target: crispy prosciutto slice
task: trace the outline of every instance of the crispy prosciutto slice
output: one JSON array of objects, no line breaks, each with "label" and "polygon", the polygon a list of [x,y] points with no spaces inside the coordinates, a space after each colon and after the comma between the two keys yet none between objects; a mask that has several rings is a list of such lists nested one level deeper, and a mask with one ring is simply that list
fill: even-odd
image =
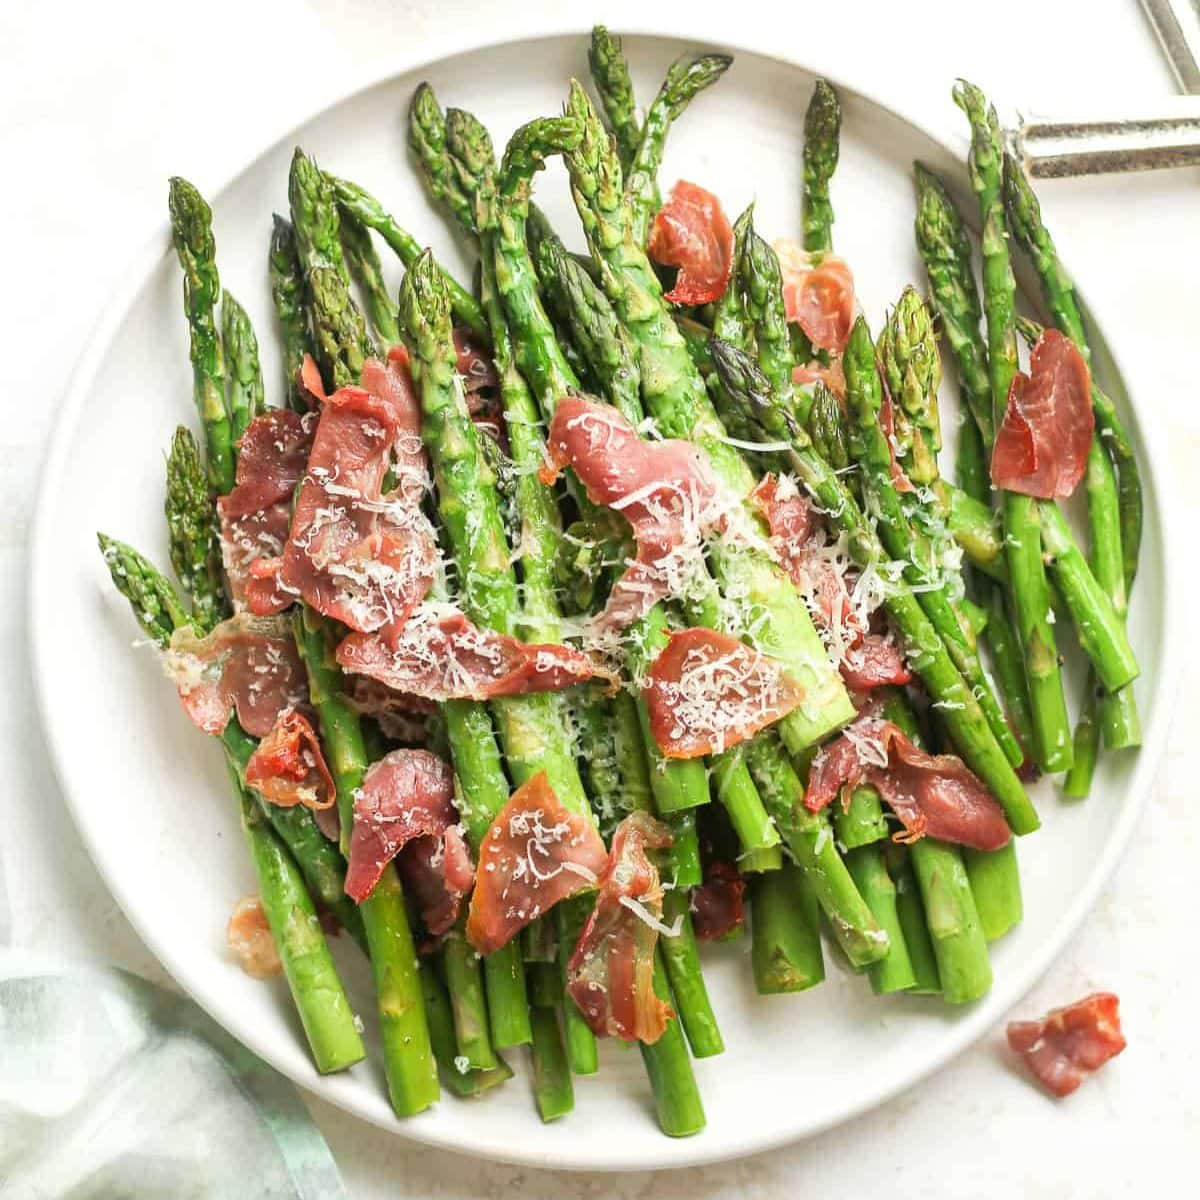
[{"label": "crispy prosciutto slice", "polygon": [[651,730],[664,755],[670,758],[694,758],[722,751],[749,738],[764,727],[782,718],[801,703],[805,692],[776,661],[728,635],[706,628],[692,628],[673,632],[647,674],[644,690]]},{"label": "crispy prosciutto slice", "polygon": [[292,807],[299,804],[315,811],[330,809],[335,803],[336,789],[316,733],[307,717],[294,709],[286,709],[252,754],[245,768],[245,781],[268,801],[281,807]]},{"label": "crispy prosciutto slice", "polygon": [[597,620],[602,628],[618,630],[645,615],[658,601],[669,595],[687,594],[692,577],[705,570],[700,542],[705,532],[721,523],[725,511],[718,483],[701,449],[683,440],[645,441],[616,409],[576,395],[561,399],[551,422],[548,450],[553,470],[543,478],[552,479],[554,471],[570,465],[593,502],[614,509],[629,521],[638,547],[636,559],[613,586],[605,609]]},{"label": "crispy prosciutto slice", "polygon": [[845,802],[855,786],[864,782],[874,786],[906,828],[897,840],[913,841],[924,835],[981,850],[994,850],[1006,845],[1012,835],[999,803],[960,759],[952,755],[931,755],[920,749],[894,724],[867,712],[819,750],[811,765],[804,801],[809,811],[817,812],[841,795]]},{"label": "crispy prosciutto slice", "polygon": [[283,712],[307,702],[307,679],[296,649],[289,622],[282,618],[258,618],[243,613],[226,620],[201,639],[189,626],[175,631],[163,663],[174,680],[189,718],[203,731],[215,736],[223,732],[234,710],[243,729],[253,737],[266,738]]},{"label": "crispy prosciutto slice", "polygon": [[664,297],[668,302],[689,305],[703,305],[716,300],[724,293],[732,271],[734,243],[732,228],[715,195],[693,183],[681,179],[674,187],[668,200],[654,218],[647,249],[650,258],[661,265],[680,268],[674,286]]},{"label": "crispy prosciutto slice", "polygon": [[995,440],[991,466],[991,479],[998,487],[1043,499],[1070,497],[1084,475],[1094,429],[1090,373],[1084,358],[1073,342],[1055,329],[1046,329],[1031,352],[1029,374],[1017,372],[1010,387],[1006,410]]},{"label": "crispy prosciutto slice", "polygon": [[606,851],[594,824],[588,817],[566,810],[555,794],[544,771],[537,773],[511,796],[491,825],[479,849],[479,860],[466,929],[467,940],[479,954],[488,955],[509,942],[520,930],[562,900],[594,886],[607,865]]},{"label": "crispy prosciutto slice", "polygon": [[701,940],[715,940],[728,936],[744,924],[744,895],[745,885],[734,864],[716,858],[705,864],[703,882],[691,892],[690,908],[695,936]]},{"label": "crispy prosciutto slice", "polygon": [[1007,1040],[1011,1049],[1022,1055],[1032,1072],[1048,1091],[1061,1098],[1074,1092],[1083,1080],[1125,1049],[1127,1043],[1121,1029],[1118,998],[1114,993],[1094,993],[1070,1005],[1053,1010],[1040,1020],[1012,1022],[1007,1026]]},{"label": "crispy prosciutto slice", "polygon": [[849,339],[855,312],[855,298],[853,278],[847,263],[835,255],[811,256],[796,242],[780,238],[773,246],[780,261],[785,309],[788,321],[798,324],[815,348],[841,355]]},{"label": "crispy prosciutto slice", "polygon": [[394,690],[437,703],[453,699],[484,700],[499,696],[559,690],[589,679],[596,673],[596,666],[585,654],[561,643],[523,643],[512,637],[476,627],[453,606],[427,604],[418,608],[392,642],[379,635],[355,633],[343,640],[336,653],[338,663],[348,671],[373,678]]},{"label": "crispy prosciutto slice", "polygon": [[254,418],[240,439],[235,488],[216,502],[220,521],[222,558],[235,607],[239,610],[249,607],[261,612],[278,611],[289,604],[292,598],[279,588],[275,572],[261,571],[252,577],[251,566],[260,560],[279,563],[290,530],[292,495],[303,474],[313,439],[316,418],[277,408]]},{"label": "crispy prosciutto slice", "polygon": [[[428,481],[420,438],[420,412],[402,347],[389,352],[387,364],[368,359],[362,371],[362,387],[344,387],[324,401],[305,473],[299,491],[289,537],[280,562],[259,561],[254,573],[274,573],[286,598],[300,597],[319,612],[360,631],[394,635],[426,593],[433,579],[437,556],[436,539],[419,505]],[[385,497],[381,489],[389,466],[397,473],[397,487]],[[254,611],[277,611],[277,607],[262,603]]]},{"label": "crispy prosciutto slice", "polygon": [[346,894],[359,903],[371,895],[388,864],[399,856],[398,869],[420,905],[425,926],[431,935],[440,936],[452,926],[473,880],[472,866],[453,801],[453,774],[447,762],[427,751],[406,749],[393,751],[370,766],[354,799],[354,815],[345,885]]},{"label": "crispy prosciutto slice", "polygon": [[617,828],[595,906],[568,962],[567,990],[594,1033],[652,1044],[661,1036],[673,1011],[653,990],[655,952],[658,936],[662,928],[663,899],[659,873],[646,851],[668,848],[672,840],[668,828],[644,812],[638,811],[625,818]]}]

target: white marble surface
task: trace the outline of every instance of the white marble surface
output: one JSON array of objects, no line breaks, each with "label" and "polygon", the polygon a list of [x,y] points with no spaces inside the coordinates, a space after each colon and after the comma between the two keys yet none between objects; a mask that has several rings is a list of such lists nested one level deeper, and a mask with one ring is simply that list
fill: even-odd
[{"label": "white marble surface", "polygon": [[[487,28],[505,35],[565,20],[637,20],[643,7],[614,1],[601,6],[532,0],[505,9],[461,0],[329,0],[96,5],[10,0],[0,9],[0,132],[6,265],[0,307],[8,379],[0,429],[0,639],[13,701],[0,707],[0,745],[6,766],[0,808],[7,879],[0,878],[0,936],[9,922],[14,943],[112,962],[160,980],[163,973],[108,896],[75,833],[45,759],[31,707],[25,637],[25,544],[38,468],[62,386],[77,348],[132,254],[162,218],[167,174],[182,169],[203,187],[215,187],[258,147],[397,54],[461,28],[475,42]],[[1178,648],[1188,658],[1171,743],[1140,837],[1078,937],[1019,1009],[1027,1015],[1100,986],[1120,992],[1130,1049],[1065,1104],[1053,1104],[1031,1089],[1001,1050],[1001,1029],[934,1078],[852,1125],[768,1156],[667,1176],[564,1176],[488,1165],[406,1143],[319,1103],[312,1106],[356,1200],[387,1196],[770,1196],[795,1193],[849,1195],[882,1187],[900,1196],[1092,1198],[1191,1189],[1189,1145],[1200,1125],[1196,1025],[1200,980],[1191,928],[1191,876],[1200,850],[1189,748],[1200,712],[1199,653],[1194,642]],[[1040,111],[1167,95],[1172,84],[1134,0],[1009,0],[1003,7],[911,0],[905,5],[843,0],[818,16],[816,5],[791,6],[786,19],[759,2],[737,6],[738,38],[770,49],[783,41],[818,68],[852,53],[870,57],[923,105],[940,104],[958,72],[979,80],[1002,102]],[[1088,290],[1128,317],[1120,348],[1154,417],[1166,426],[1176,479],[1173,504],[1185,530],[1200,518],[1200,411],[1194,349],[1200,329],[1200,172],[1056,184],[1041,189],[1049,216],[1074,249],[1109,265],[1088,275]],[[63,720],[104,720],[103,713],[75,713],[64,697]],[[683,10],[673,5],[664,19],[690,28]],[[805,1103],[805,1080],[796,1080],[796,1104]]]}]

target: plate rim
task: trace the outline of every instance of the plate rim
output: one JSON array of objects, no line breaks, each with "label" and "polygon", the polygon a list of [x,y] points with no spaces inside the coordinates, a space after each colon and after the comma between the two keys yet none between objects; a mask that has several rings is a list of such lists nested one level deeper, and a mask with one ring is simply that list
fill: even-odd
[{"label": "plate rim", "polygon": [[[676,1169],[738,1159],[807,1138],[870,1111],[923,1081],[980,1039],[998,1018],[993,1009],[1007,1010],[1020,1001],[1048,969],[1094,905],[1125,852],[1154,785],[1170,728],[1169,709],[1181,676],[1182,658],[1170,655],[1152,687],[1153,708],[1164,713],[1139,750],[1121,812],[1084,884],[1046,942],[995,986],[988,1000],[963,1012],[947,1031],[937,1050],[908,1075],[863,1092],[852,1101],[812,1122],[799,1119],[769,1129],[713,1130],[684,1140],[661,1139],[659,1159],[573,1151],[564,1159],[519,1146],[476,1146],[455,1140],[454,1130],[429,1129],[363,1108],[351,1097],[333,1094],[313,1070],[301,1076],[248,1030],[234,1030],[221,1011],[201,997],[207,989],[193,975],[187,954],[177,953],[156,938],[87,832],[83,798],[68,782],[66,745],[52,714],[49,662],[53,637],[49,535],[58,487],[67,465],[67,452],[104,351],[116,337],[148,279],[170,248],[169,226],[165,219],[130,259],[119,284],[110,291],[70,373],[52,425],[36,491],[30,532],[26,612],[35,703],[55,777],[75,826],[103,882],[140,938],[180,988],[234,1037],[295,1084],[330,1104],[412,1141],[490,1161],[550,1169],[608,1171]],[[868,61],[843,60],[836,71],[813,68],[802,55],[765,46],[765,36],[732,35],[707,14],[682,35],[651,19],[622,21],[620,36],[653,38],[753,55],[830,80],[834,85],[875,105],[929,139],[963,167],[967,140],[942,115],[889,90],[885,73],[871,73]],[[363,79],[322,96],[279,135],[251,152],[208,193],[217,201],[260,161],[321,115],[399,77],[459,56],[496,48],[590,34],[591,23],[560,15],[503,36],[483,32],[471,38],[438,33]],[[1126,371],[1121,351],[1107,344],[1108,357],[1121,380],[1146,453],[1139,466],[1150,487],[1162,536],[1163,639],[1172,640],[1180,626],[1179,569],[1172,565],[1179,535],[1170,500],[1174,491],[1164,435],[1153,421],[1142,421],[1137,380]],[[1086,306],[1101,329],[1116,328],[1104,309],[1085,300]]]}]

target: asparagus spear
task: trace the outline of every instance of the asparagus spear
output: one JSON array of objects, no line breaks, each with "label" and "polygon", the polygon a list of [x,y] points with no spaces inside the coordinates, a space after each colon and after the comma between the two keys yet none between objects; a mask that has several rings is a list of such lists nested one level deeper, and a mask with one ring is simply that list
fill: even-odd
[{"label": "asparagus spear", "polygon": [[891,397],[897,458],[909,479],[916,485],[930,485],[939,478],[937,456],[942,446],[940,418],[937,394],[941,379],[941,367],[931,315],[912,286],[906,287],[879,336],[878,359]]},{"label": "asparagus spear", "polygon": [[789,863],[780,870],[756,875],[749,884],[752,940],[751,958],[756,990],[761,996],[803,991],[822,982],[825,975],[820,939],[817,900],[803,872]]},{"label": "asparagus spear", "polygon": [[[360,904],[376,992],[388,1090],[392,1106],[398,1115],[413,1115],[438,1100],[438,1074],[432,1053],[417,960],[399,879],[394,866],[385,871],[371,895]],[[360,788],[368,765],[358,714],[348,706],[341,695],[340,674],[319,617],[309,609],[296,608],[294,622],[296,641],[307,671],[310,698],[318,718],[335,785],[342,832],[342,851],[347,854],[356,791]]]},{"label": "asparagus spear", "polygon": [[838,162],[841,120],[841,109],[835,90],[823,79],[818,78],[806,113],[804,125],[803,180],[801,215],[804,249],[811,254],[824,254],[832,251],[832,229],[834,215],[829,196],[829,185]]},{"label": "asparagus spear", "polygon": [[888,937],[890,945],[888,954],[867,969],[874,994],[885,994],[908,990],[916,986],[917,980],[907,946],[904,929],[899,918],[896,887],[887,870],[882,849],[878,846],[865,846],[846,852],[846,865],[860,892]]},{"label": "asparagus spear", "polygon": [[863,471],[863,485],[878,513],[877,534],[890,555],[904,561],[904,572],[931,624],[936,630],[957,670],[962,674],[988,723],[992,744],[999,748],[1012,766],[1020,763],[1023,756],[1004,718],[976,655],[971,649],[937,575],[937,567],[926,538],[916,530],[906,516],[890,477],[891,457],[888,442],[880,424],[881,389],[870,335],[861,316],[854,326],[842,364],[846,373],[850,449]]},{"label": "asparagus spear", "polygon": [[[331,182],[335,192],[339,208],[360,224],[377,232],[408,269],[415,262],[424,248],[418,240],[396,223],[375,198],[358,185],[341,178],[333,178]],[[451,305],[455,322],[469,329],[478,336],[487,337],[487,325],[480,302],[447,272],[442,271],[451,299]]]},{"label": "asparagus spear", "polygon": [[222,293],[221,311],[223,347],[227,366],[231,441],[236,445],[249,424],[263,409],[265,402],[257,339],[247,314],[238,301],[227,290]]},{"label": "asparagus spear", "polygon": [[234,482],[234,463],[233,436],[225,396],[225,364],[216,321],[216,306],[220,291],[209,205],[192,185],[178,176],[170,180],[169,204],[173,241],[184,276],[184,305],[189,327],[194,399],[203,425],[207,450],[207,466],[210,489],[219,493],[229,492]]},{"label": "asparagus spear", "polygon": [[289,180],[289,196],[297,252],[303,268],[317,361],[323,375],[335,389],[358,383],[364,361],[373,350],[362,316],[349,292],[349,278],[339,238],[339,224],[331,184],[315,164],[298,147],[293,157]]},{"label": "asparagus spear", "polygon": [[[883,364],[894,396],[910,419],[902,462],[907,470],[919,463],[923,484],[939,483],[936,452],[940,445],[936,407],[937,374],[921,379],[937,362],[937,350],[927,312],[911,288],[906,290],[881,341]],[[1022,918],[1021,890],[1014,843],[1007,846],[996,852],[965,851],[963,856],[982,926],[989,940],[1000,937]],[[1000,668],[1013,698],[1009,706],[1019,712],[1026,699],[1024,677],[1017,647],[1002,607],[1002,597],[994,597],[986,615],[989,622],[994,617],[999,625],[992,642],[1001,649]],[[994,733],[1015,766],[1025,757],[1021,742],[1011,730],[991,689],[991,681],[983,675],[975,658],[976,675],[972,676],[960,663],[984,709]],[[970,423],[960,451],[960,463],[965,465],[964,475],[985,499],[988,486],[978,430]],[[944,513],[942,501],[946,488],[935,492],[939,517]],[[955,606],[954,615],[966,630],[961,605]],[[922,511],[914,505],[907,510],[917,516]]]},{"label": "asparagus spear", "polygon": [[194,623],[204,632],[213,628],[228,612],[228,603],[223,591],[218,527],[199,448],[191,432],[181,425],[174,434],[167,464],[167,489],[165,512],[168,527],[170,560],[176,575],[191,598]]},{"label": "asparagus spear", "polygon": [[614,138],[622,169],[627,172],[631,169],[642,140],[641,123],[637,115],[632,82],[620,39],[611,35],[604,25],[595,25],[592,30],[588,56],[590,72]]},{"label": "asparagus spear", "polygon": [[[1005,492],[1002,503],[1011,591],[1024,658],[1039,766],[1049,774],[1070,768],[1072,750],[1047,588],[1038,505],[1030,497]],[[972,186],[979,200],[983,233],[984,295],[993,429],[998,428],[1006,407],[1010,386],[1017,369],[1014,305],[1015,286],[1007,250],[1007,232],[1001,190],[1001,134],[998,119],[979,89],[960,80],[953,97],[971,121],[972,139],[968,164]]]},{"label": "asparagus spear", "polygon": [[[921,837],[909,845],[909,858],[919,886],[928,931],[931,937],[943,999],[952,1004],[966,1003],[982,997],[991,987],[992,973],[986,940],[962,853],[958,847],[927,837]],[[914,716],[906,704],[889,705],[888,715],[916,745],[922,745],[922,737]]]},{"label": "asparagus spear", "polygon": [[631,215],[630,236],[636,246],[646,244],[651,217],[658,204],[657,174],[662,160],[666,137],[671,125],[699,93],[716,83],[734,61],[730,55],[713,53],[677,60],[669,69],[659,92],[647,111],[638,148],[628,172],[626,188]]},{"label": "asparagus spear", "polygon": [[[1006,207],[1015,237],[1032,261],[1041,281],[1043,296],[1060,330],[1073,340],[1088,362],[1091,356],[1072,283],[1059,258],[1055,244],[1043,222],[1039,203],[1018,163],[1006,155],[1004,173]],[[1092,438],[1086,475],[1093,571],[1110,599],[1119,619],[1123,622],[1127,604],[1126,564],[1122,544],[1122,499],[1115,466],[1126,472],[1133,456],[1115,461],[1102,433]],[[1114,749],[1139,745],[1141,740],[1139,715],[1132,687],[1125,687],[1085,706],[1083,721],[1094,721],[1093,707],[1098,706],[1100,723],[1107,748]],[[1132,469],[1134,489],[1126,488],[1125,501],[1128,508],[1131,490],[1141,508],[1135,463]],[[1136,546],[1129,574],[1136,566]]]},{"label": "asparagus spear", "polygon": [[[963,758],[995,794],[1016,834],[1032,832],[1040,824],[1033,806],[993,736],[976,699],[958,671],[942,641],[909,588],[900,585],[885,599],[885,607],[904,638],[909,661],[945,714],[946,723]],[[714,339],[713,353],[727,391],[754,412],[769,436],[791,440],[789,459],[802,484],[836,528],[847,535],[850,556],[863,568],[886,557],[877,537],[838,475],[813,451],[808,434],[797,425],[756,365],[743,353]]]},{"label": "asparagus spear", "polygon": [[[364,1058],[364,1051],[354,1018],[299,869],[233,771],[232,779],[245,835],[255,869],[259,892],[286,978],[319,1071],[326,1073],[343,1069]],[[192,623],[183,601],[166,577],[133,548],[99,533],[100,549],[116,589],[127,599],[141,628],[158,646],[166,648],[174,631]]]},{"label": "asparagus spear", "polygon": [[[631,237],[631,214],[621,197],[620,169],[589,100],[578,85],[573,85],[567,111],[582,122],[583,136],[579,146],[566,155],[573,192],[592,254],[601,268],[602,285],[619,317],[638,345],[644,403],[665,436],[690,438],[704,449],[719,478],[739,496],[750,492],[754,477],[728,440],[685,344],[662,299],[661,287],[642,249]],[[807,610],[784,573],[755,550],[720,546],[714,554],[715,571],[727,594],[739,596],[746,634],[755,647],[781,660],[806,689],[811,702],[781,721],[779,729],[790,752],[798,753],[850,718],[854,711],[839,677],[828,660]]]},{"label": "asparagus spear", "polygon": [[[904,563],[904,577],[912,584],[920,604],[981,707],[994,740],[1013,767],[1020,764],[1024,756],[1006,720],[979,659],[968,642],[958,616],[948,597],[937,556],[928,539],[910,520],[891,478],[892,453],[880,422],[882,392],[874,348],[864,320],[860,316],[853,329],[842,361],[847,381],[848,435],[851,453],[861,468],[864,493],[870,496],[869,508],[878,511],[876,530],[887,552]],[[892,336],[887,347],[893,368],[901,374],[895,355],[899,335]],[[914,420],[913,437],[927,438],[928,421],[925,430]],[[923,469],[928,477],[936,471],[936,459],[930,458]],[[921,383],[912,390],[926,390]]]},{"label": "asparagus spear", "polygon": [[[416,957],[398,874],[389,866],[371,896],[360,904],[377,993],[389,1096],[398,1115],[412,1115],[438,1099],[438,1077],[429,1038]],[[304,271],[310,303],[310,318],[326,383],[337,387],[356,382],[371,348],[362,317],[349,294],[340,243],[338,214],[329,182],[318,168],[298,148],[292,161],[288,187],[297,250]],[[341,677],[321,618],[308,608],[297,608],[294,623],[297,645],[308,675],[310,697],[317,714],[336,787],[344,854],[348,849],[353,822],[354,797],[368,766],[359,715],[346,704],[341,691]]]},{"label": "asparagus spear", "polygon": [[291,222],[278,214],[274,214],[268,264],[273,303],[282,336],[285,379],[285,391],[289,407],[299,411],[306,410],[307,403],[299,388],[298,375],[304,356],[314,350],[309,330],[302,269],[298,256]]},{"label": "asparagus spear", "polygon": [[[979,331],[982,314],[971,263],[971,249],[962,220],[939,179],[919,164],[914,167],[918,191],[917,242],[927,269],[933,301],[958,369],[960,392],[973,420],[960,426],[958,455],[959,477],[969,496],[983,506],[989,504],[991,487],[986,457],[995,435],[985,349]],[[1028,750],[1035,750],[1032,716],[1018,634],[1008,612],[1003,589],[981,582],[978,590],[990,615],[986,636],[1009,715],[1021,743]],[[946,520],[973,564],[981,570],[998,571],[1003,582],[1007,583],[1007,568],[1001,540],[981,542],[964,538],[957,520],[964,508],[939,485],[937,489]],[[987,531],[991,513],[981,507],[979,528]],[[986,548],[986,561],[981,559],[979,550]]]},{"label": "asparagus spear", "polygon": [[378,341],[384,345],[395,345],[399,339],[396,306],[383,279],[382,264],[371,239],[368,227],[341,212],[339,224],[341,245],[349,273],[362,290],[366,303],[366,311]]},{"label": "asparagus spear", "polygon": [[907,990],[914,994],[938,994],[941,990],[936,957],[918,882],[912,868],[911,855],[908,847],[891,842],[885,856],[888,870],[895,884],[897,917],[908,954],[915,983]]}]

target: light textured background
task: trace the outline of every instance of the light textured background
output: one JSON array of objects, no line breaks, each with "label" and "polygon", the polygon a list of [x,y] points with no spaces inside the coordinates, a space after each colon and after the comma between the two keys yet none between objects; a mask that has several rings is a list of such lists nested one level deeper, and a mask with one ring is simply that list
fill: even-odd
[{"label": "light textured background", "polygon": [[[9,922],[14,943],[111,961],[162,981],[163,973],[106,893],[73,829],[47,763],[32,708],[25,638],[25,543],[38,469],[61,389],[79,344],[135,251],[164,217],[166,175],[179,169],[210,190],[291,125],[416,43],[446,45],[456,30],[505,36],[562,22],[643,18],[645,3],[477,5],[460,0],[331,0],[88,5],[10,0],[0,10],[0,150],[5,264],[0,311],[6,373],[0,439],[0,652],[7,667],[10,701],[0,706],[0,819],[7,879],[0,877],[0,933]],[[883,1189],[896,1196],[1095,1198],[1194,1187],[1188,1147],[1200,1126],[1195,1016],[1200,1000],[1191,885],[1198,853],[1192,758],[1200,701],[1200,653],[1190,638],[1172,740],[1141,834],[1080,935],[1019,1009],[1028,1015],[1101,986],[1119,991],[1130,1049],[1066,1103],[1054,1104],[1030,1088],[1002,1051],[1000,1029],[937,1076],[852,1125],[768,1156],[667,1176],[566,1176],[494,1166],[412,1145],[315,1102],[312,1107],[357,1200],[387,1196],[704,1196],[847,1195]],[[770,49],[783,45],[817,68],[864,56],[916,107],[945,106],[954,74],[974,77],[1001,102],[1031,110],[1102,108],[1167,95],[1173,86],[1135,0],[1009,0],[1002,8],[913,0],[904,6],[861,0],[786,7],[744,0],[733,14],[739,39]],[[1176,479],[1174,516],[1186,532],[1200,515],[1200,424],[1195,349],[1200,331],[1200,172],[1058,183],[1040,188],[1051,223],[1087,269],[1087,291],[1128,322],[1117,343],[1150,418],[1165,424]],[[686,33],[701,6],[664,8],[662,22]],[[62,697],[62,721],[102,721],[105,714],[78,712]],[[807,1081],[796,1079],[795,1104],[804,1105]],[[706,31],[721,17],[714,7],[702,14]]]}]

